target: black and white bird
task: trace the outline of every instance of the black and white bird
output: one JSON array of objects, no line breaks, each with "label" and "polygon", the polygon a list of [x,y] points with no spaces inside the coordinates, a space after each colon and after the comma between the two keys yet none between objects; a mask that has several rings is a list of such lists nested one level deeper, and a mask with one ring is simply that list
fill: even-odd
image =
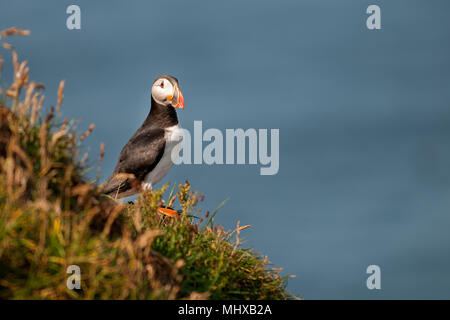
[{"label": "black and white bird", "polygon": [[142,189],[150,189],[167,174],[173,164],[171,154],[173,147],[179,143],[182,136],[175,108],[184,108],[184,99],[179,87],[178,80],[172,76],[162,75],[155,80],[152,86],[151,95],[151,108],[147,117],[141,126],[130,139],[123,148],[120,154],[115,168],[112,174],[103,187],[103,192],[117,199],[133,195],[137,193]]}]

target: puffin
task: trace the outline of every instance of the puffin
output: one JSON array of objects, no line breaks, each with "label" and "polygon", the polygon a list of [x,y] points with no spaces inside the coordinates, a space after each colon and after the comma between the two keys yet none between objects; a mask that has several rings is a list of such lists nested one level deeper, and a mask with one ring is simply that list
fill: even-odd
[{"label": "puffin", "polygon": [[182,140],[182,134],[177,115],[176,108],[184,109],[184,99],[179,87],[179,82],[175,77],[167,75],[160,75],[153,83],[151,91],[151,107],[148,115],[142,124],[121,150],[115,169],[103,187],[103,193],[117,199],[133,195],[143,190],[149,190],[164,177],[173,165],[171,154],[172,150]]}]

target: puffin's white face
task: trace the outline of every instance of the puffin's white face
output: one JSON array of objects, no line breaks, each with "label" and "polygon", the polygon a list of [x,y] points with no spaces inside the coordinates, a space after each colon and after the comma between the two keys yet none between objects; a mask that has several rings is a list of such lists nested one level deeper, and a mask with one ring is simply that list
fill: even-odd
[{"label": "puffin's white face", "polygon": [[163,78],[159,78],[154,82],[151,93],[155,101],[159,103],[160,104],[168,106],[171,102],[172,99],[174,95],[174,88],[171,82],[167,79]]},{"label": "puffin's white face", "polygon": [[177,84],[173,84],[170,80],[164,77],[159,77],[153,84],[151,92],[153,99],[159,104],[166,106],[170,105],[175,108],[179,108],[184,109],[184,99],[182,94]]}]

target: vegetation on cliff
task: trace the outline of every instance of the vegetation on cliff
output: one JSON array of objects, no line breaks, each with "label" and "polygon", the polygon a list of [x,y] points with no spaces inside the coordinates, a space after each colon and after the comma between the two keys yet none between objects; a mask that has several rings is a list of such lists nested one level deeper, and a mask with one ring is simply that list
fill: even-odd
[{"label": "vegetation on cliff", "polygon": [[[247,227],[238,225],[232,232],[214,224],[214,214],[202,214],[197,207],[203,196],[193,191],[188,183],[171,187],[165,185],[161,189],[142,193],[134,204],[121,204],[102,194],[98,181],[91,181],[85,174],[86,169],[85,158],[79,154],[81,143],[94,129],[93,124],[84,134],[77,134],[72,122],[62,118],[60,110],[63,99],[64,82],[60,83],[56,105],[45,112],[44,85],[30,80],[27,62],[20,62],[17,53],[9,43],[2,42],[3,47],[12,53],[13,82],[0,88],[0,299],[244,299],[285,299],[289,297],[285,289],[286,279],[281,277],[278,270],[268,267],[267,259],[247,248],[241,247],[240,232]],[[81,290],[67,288],[68,267],[72,265],[80,266],[81,274]],[[163,198],[173,206],[178,206],[181,213],[177,219],[157,213]],[[11,28],[1,32],[0,41],[11,35],[29,35],[28,31]],[[0,70],[5,61],[0,55]],[[101,146],[100,164],[105,149]]]}]

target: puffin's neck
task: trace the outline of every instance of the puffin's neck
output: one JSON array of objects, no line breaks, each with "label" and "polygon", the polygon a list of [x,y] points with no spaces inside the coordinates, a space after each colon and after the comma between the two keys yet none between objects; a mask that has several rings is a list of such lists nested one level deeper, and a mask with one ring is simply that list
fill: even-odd
[{"label": "puffin's neck", "polygon": [[143,125],[144,126],[148,125],[152,127],[165,128],[173,126],[178,124],[177,114],[174,107],[170,106],[165,106],[157,103],[152,96],[151,101],[151,109]]}]

